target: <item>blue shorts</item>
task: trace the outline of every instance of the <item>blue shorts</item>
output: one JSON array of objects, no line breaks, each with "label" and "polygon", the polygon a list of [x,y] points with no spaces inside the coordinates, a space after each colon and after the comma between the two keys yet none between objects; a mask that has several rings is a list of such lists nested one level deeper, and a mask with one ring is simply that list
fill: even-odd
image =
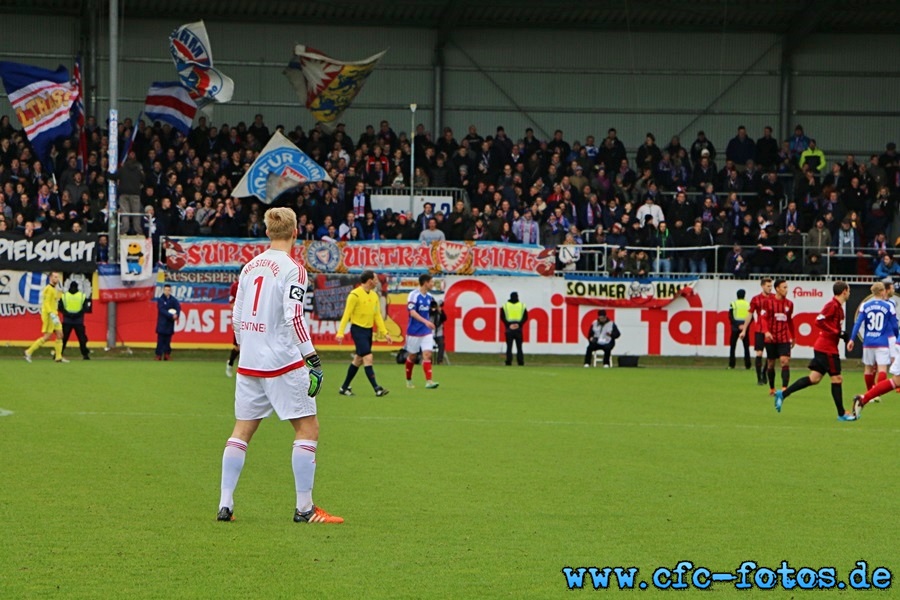
[{"label": "blue shorts", "polygon": [[373,330],[370,328],[366,328],[355,325],[351,325],[350,333],[355,345],[355,351],[357,356],[363,357],[372,353],[372,348]]}]

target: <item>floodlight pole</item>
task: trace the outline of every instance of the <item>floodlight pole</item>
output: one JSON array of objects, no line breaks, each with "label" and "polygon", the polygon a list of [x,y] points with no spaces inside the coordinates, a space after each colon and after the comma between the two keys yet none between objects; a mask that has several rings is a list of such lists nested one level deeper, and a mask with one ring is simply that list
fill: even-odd
[{"label": "floodlight pole", "polygon": [[411,151],[410,158],[410,211],[414,213],[414,180],[415,158],[415,115],[417,108],[417,104],[412,102],[409,106],[411,113],[410,142],[410,147]]},{"label": "floodlight pole", "polygon": [[[117,199],[117,186],[115,180],[118,164],[118,116],[117,105],[118,101],[119,11],[118,0],[109,0],[109,91],[108,158],[110,176],[108,180],[108,203],[107,208],[109,243],[109,260],[111,264],[118,264],[118,234]],[[112,349],[116,347],[117,331],[117,307],[115,302],[108,302],[107,307],[107,348]]]}]

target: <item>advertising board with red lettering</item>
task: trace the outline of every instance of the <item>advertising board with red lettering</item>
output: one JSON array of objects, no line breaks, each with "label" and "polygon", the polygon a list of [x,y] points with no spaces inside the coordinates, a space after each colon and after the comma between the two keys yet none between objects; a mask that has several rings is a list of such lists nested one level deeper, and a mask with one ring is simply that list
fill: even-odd
[{"label": "advertising board with red lettering", "polygon": [[[570,280],[554,278],[486,276],[449,276],[436,278],[435,296],[442,301],[448,318],[444,331],[447,351],[495,354],[505,347],[504,331],[499,310],[515,290],[528,309],[529,318],[524,328],[525,351],[535,354],[583,354],[586,344],[585,335],[601,304],[582,302],[587,290],[572,289]],[[730,331],[728,308],[739,289],[744,289],[748,298],[756,294],[760,286],[754,281],[700,279],[648,281],[658,301],[666,300],[665,305],[607,304],[605,309],[621,330],[614,355],[727,356]],[[217,298],[213,301],[185,301],[182,316],[176,323],[175,347],[228,348],[231,343],[231,306]],[[323,273],[310,277],[310,291],[304,298],[311,337],[318,349],[339,349],[334,339],[343,302],[342,293],[331,291],[352,289],[354,278],[329,280]],[[788,298],[794,302],[797,345],[791,354],[796,358],[810,358],[816,333],[814,324],[819,311],[832,296],[832,281],[789,282]],[[406,295],[418,285],[415,276],[380,274],[379,290],[388,333],[399,342],[391,346],[379,341],[375,349],[399,349],[407,324]],[[119,304],[117,318],[119,339],[128,346],[143,347],[155,345],[155,305],[148,301]],[[0,317],[0,343],[28,344],[38,335],[40,316],[28,313]],[[106,304],[97,302],[86,321],[89,337],[97,342],[106,339]],[[621,280],[626,289],[596,287],[592,293],[616,301],[626,298],[631,281]],[[853,285],[852,306],[847,306],[848,319],[852,320],[856,305],[867,293],[868,284]],[[316,289],[324,290],[319,303],[323,318],[316,314]],[[211,279],[224,283],[230,278],[216,276]]]}]

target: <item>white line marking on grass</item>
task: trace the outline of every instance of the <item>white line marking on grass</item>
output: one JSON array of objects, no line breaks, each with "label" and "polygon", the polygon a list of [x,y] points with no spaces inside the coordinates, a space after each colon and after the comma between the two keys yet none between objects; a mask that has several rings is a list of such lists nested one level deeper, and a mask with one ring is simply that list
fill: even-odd
[{"label": "white line marking on grass", "polygon": [[[803,431],[844,432],[857,428],[852,424],[835,427],[751,424],[723,424],[639,422],[584,421],[532,420],[496,419],[453,417],[428,417],[361,415],[348,416],[330,415],[327,419],[336,420],[459,423],[529,425],[560,426],[568,427],[572,426],[637,427],[697,429],[731,429]],[[210,418],[233,419],[231,414],[200,414],[176,413],[80,411],[70,412],[24,411],[30,413],[75,416],[105,416],[179,418]],[[898,434],[900,429],[895,428],[889,429],[865,427],[865,431],[870,432]],[[12,415],[13,412],[0,409],[0,417]]]},{"label": "white line marking on grass", "polygon": [[[534,420],[493,419],[429,417],[379,416],[345,416],[331,415],[328,419],[402,421],[443,422],[476,423],[491,424],[497,423],[508,424],[565,426],[578,426],[637,427],[679,428],[694,429],[726,429],[730,428],[760,430],[768,429],[816,431],[844,431],[854,428],[845,425],[840,427],[831,428],[821,427],[765,425],[733,424],[707,424],[689,423],[617,422]],[[891,433],[900,433],[900,429],[875,429],[867,428],[866,431],[873,431]]]}]

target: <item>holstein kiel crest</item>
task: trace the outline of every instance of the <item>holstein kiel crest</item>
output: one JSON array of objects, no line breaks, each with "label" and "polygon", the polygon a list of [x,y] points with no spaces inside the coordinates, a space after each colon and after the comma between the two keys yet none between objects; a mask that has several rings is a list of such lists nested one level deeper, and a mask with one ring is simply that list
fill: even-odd
[{"label": "holstein kiel crest", "polygon": [[297,148],[291,141],[279,132],[276,132],[232,193],[236,197],[255,196],[267,203],[274,201],[281,193],[304,184],[319,181],[332,181],[326,171],[308,156]]},{"label": "holstein kiel crest", "polygon": [[191,24],[177,28],[170,36],[170,50],[177,65],[180,71],[183,64],[198,65],[204,67],[208,67],[212,66],[212,60],[208,49],[203,39],[194,32],[192,28],[195,24]]},{"label": "holstein kiel crest", "polygon": [[214,68],[210,42],[203,21],[182,25],[169,35],[170,49],[180,80],[191,96],[201,107],[210,102],[227,102],[231,100],[234,89],[234,82],[220,71]]}]

